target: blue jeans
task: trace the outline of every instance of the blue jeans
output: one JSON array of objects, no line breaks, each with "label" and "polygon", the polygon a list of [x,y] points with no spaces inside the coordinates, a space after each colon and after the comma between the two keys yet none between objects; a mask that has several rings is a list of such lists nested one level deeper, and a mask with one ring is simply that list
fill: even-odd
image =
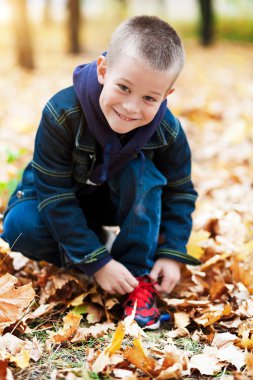
[{"label": "blue jeans", "polygon": [[[125,167],[103,185],[97,187],[95,191],[80,198],[79,202],[86,218],[88,227],[98,233],[102,225],[119,225],[120,231],[111,247],[111,256],[116,260],[125,265],[135,277],[148,273],[153,267],[155,253],[157,248],[161,217],[161,204],[162,188],[167,182],[165,178],[150,160],[137,157],[129,162]],[[64,266],[64,260],[58,244],[51,236],[39,213],[37,199],[30,199],[18,203],[5,214],[4,221],[4,231],[1,237],[10,244],[12,250],[22,252],[25,256],[37,260],[44,260],[60,266]]]}]

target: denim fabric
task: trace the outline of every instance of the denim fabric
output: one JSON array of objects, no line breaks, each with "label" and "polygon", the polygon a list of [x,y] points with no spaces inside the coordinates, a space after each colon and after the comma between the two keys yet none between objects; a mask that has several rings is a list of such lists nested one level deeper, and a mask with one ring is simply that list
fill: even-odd
[{"label": "denim fabric", "polygon": [[[22,180],[12,195],[5,213],[3,238],[11,245],[22,231],[22,234],[13,248],[33,257],[42,258],[39,252],[44,249],[47,256],[63,263],[88,266],[100,261],[101,265],[112,257],[98,237],[94,222],[107,202],[103,202],[102,190],[91,184],[89,178],[99,154],[99,146],[89,131],[82,109],[71,86],[55,95],[46,105],[36,136],[33,161],[25,169]],[[194,209],[197,194],[191,181],[191,152],[184,132],[178,120],[167,110],[164,118],[154,134],[143,148],[141,156],[133,157],[128,165],[106,182],[111,202],[117,210],[117,220],[122,229],[112,249],[111,255],[125,262],[125,256],[129,251],[134,258],[128,264],[133,273],[144,272],[150,268],[152,260],[161,257],[166,257],[190,264],[199,264],[198,260],[187,254],[186,246],[192,227],[191,215]],[[139,232],[129,239],[129,228],[137,223]],[[95,203],[90,202],[91,190],[98,194]],[[91,206],[89,211],[85,210],[85,203]],[[157,242],[158,229],[162,239]],[[150,249],[147,251],[147,240]],[[107,215],[113,215],[108,210]]]},{"label": "denim fabric", "polygon": [[[132,161],[106,184],[100,187],[95,191],[85,197],[85,202],[80,201],[80,205],[86,217],[88,227],[98,233],[102,225],[120,225],[120,232],[116,238],[111,250],[111,256],[126,266],[136,277],[148,273],[153,265],[157,244],[161,218],[161,202],[162,188],[167,182],[165,178],[157,169],[151,161],[147,159],[143,163],[142,158],[138,157]],[[45,260],[60,266],[65,266],[66,264],[59,245],[52,238],[38,210],[38,199],[30,199],[23,202],[18,202],[6,215],[4,222],[4,231],[3,238],[14,245],[14,249],[22,252],[30,258],[38,260]],[[13,242],[19,236],[16,243]]]}]

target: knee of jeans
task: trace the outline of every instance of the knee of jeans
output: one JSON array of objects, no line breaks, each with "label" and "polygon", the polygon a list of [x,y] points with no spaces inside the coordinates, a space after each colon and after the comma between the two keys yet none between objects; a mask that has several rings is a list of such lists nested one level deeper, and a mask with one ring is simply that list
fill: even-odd
[{"label": "knee of jeans", "polygon": [[38,212],[35,212],[30,215],[25,215],[19,212],[14,208],[9,211],[4,219],[3,228],[3,232],[2,236],[4,240],[8,242],[12,250],[20,250],[22,253],[22,250],[33,250],[39,243],[43,245],[43,241],[48,233]]}]

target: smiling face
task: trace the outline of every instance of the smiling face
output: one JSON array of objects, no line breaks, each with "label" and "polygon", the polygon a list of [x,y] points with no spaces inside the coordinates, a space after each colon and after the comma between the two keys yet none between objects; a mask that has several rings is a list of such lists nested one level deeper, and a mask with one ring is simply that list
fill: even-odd
[{"label": "smiling face", "polygon": [[107,66],[106,58],[102,56],[98,58],[97,69],[99,83],[104,85],[99,100],[100,106],[112,130],[123,134],[145,125],[152,121],[156,114],[163,100],[173,91],[170,87],[170,82],[167,72],[153,70],[145,66],[141,60],[131,57],[121,56],[118,61],[109,68]]}]

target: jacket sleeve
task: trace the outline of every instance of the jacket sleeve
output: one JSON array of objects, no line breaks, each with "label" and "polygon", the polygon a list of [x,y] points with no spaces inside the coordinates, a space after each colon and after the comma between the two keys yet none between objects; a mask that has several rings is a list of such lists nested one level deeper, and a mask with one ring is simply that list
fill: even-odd
[{"label": "jacket sleeve", "polygon": [[191,153],[186,136],[178,120],[173,117],[175,125],[175,129],[170,129],[171,138],[169,144],[164,148],[162,148],[156,159],[156,163],[158,168],[167,179],[167,185],[163,188],[162,203],[162,216],[159,242],[156,254],[156,259],[162,257],[174,259],[181,262],[193,265],[197,265],[201,262],[192,256],[187,254],[186,246],[192,229],[192,220],[191,215],[195,208],[195,202],[197,198],[197,193],[194,188],[191,179]]},{"label": "jacket sleeve", "polygon": [[72,182],[73,165],[72,160],[72,153],[75,138],[74,134],[68,126],[66,120],[66,115],[59,117],[50,100],[45,107],[35,140],[35,148],[33,160],[33,166],[34,180],[39,202],[38,208],[42,218],[53,238],[59,245],[59,249],[63,256],[66,264],[79,266],[85,272],[90,275],[108,262],[111,258],[106,248],[102,245],[94,232],[88,228],[86,219],[76,197],[74,188]]}]

